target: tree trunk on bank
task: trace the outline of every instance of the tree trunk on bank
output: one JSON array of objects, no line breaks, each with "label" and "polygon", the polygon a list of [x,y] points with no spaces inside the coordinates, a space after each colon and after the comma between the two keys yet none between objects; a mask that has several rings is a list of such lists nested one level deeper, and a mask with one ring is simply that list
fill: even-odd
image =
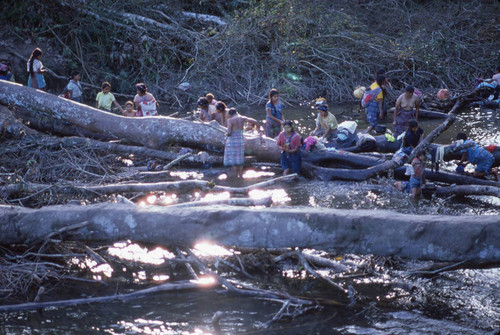
[{"label": "tree trunk on bank", "polygon": [[[432,181],[445,183],[449,184],[468,185],[476,185],[493,186],[500,187],[500,182],[490,180],[482,179],[455,173],[443,172],[435,172],[430,169],[425,169],[425,175],[427,180]],[[409,179],[409,176],[405,175],[406,167],[400,167],[395,170],[395,176],[399,178]]]},{"label": "tree trunk on bank", "polygon": [[[383,256],[394,256],[441,261],[475,260],[500,262],[500,216],[459,216],[407,215],[385,210],[345,210],[296,207],[279,209],[244,208],[217,206],[182,208],[144,207],[122,204],[105,203],[86,206],[53,206],[40,209],[31,209],[9,206],[0,206],[0,245],[38,243],[54,232],[66,229],[64,239],[110,243],[122,240],[170,246],[191,246],[201,240],[208,240],[227,246],[262,248],[285,248],[289,247],[312,248],[340,253],[373,254]],[[73,224],[74,230],[67,229]]]},{"label": "tree trunk on bank", "polygon": [[[60,98],[51,94],[7,81],[0,81],[0,103],[6,105],[10,104],[24,108],[28,111],[27,121],[36,120],[42,117],[64,121],[92,132],[125,140],[130,143],[141,145],[155,149],[163,148],[174,143],[180,145],[202,148],[211,147],[220,150],[224,148],[226,136],[226,129],[214,123],[208,123],[194,122],[166,117],[142,117],[134,118],[121,116],[101,111],[83,104]],[[280,157],[280,150],[273,139],[245,133],[245,152],[256,157],[261,160],[278,161]]]}]

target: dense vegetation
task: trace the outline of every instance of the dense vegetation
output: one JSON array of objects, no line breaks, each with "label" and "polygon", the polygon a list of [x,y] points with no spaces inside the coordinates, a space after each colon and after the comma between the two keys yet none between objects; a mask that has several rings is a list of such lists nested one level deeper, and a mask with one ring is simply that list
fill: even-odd
[{"label": "dense vegetation", "polygon": [[[20,44],[30,37],[32,43],[42,45],[49,42],[57,46],[65,62],[65,68],[56,71],[65,75],[75,68],[82,70],[84,81],[97,85],[104,80],[109,80],[117,92],[133,93],[132,83],[143,80],[163,100],[176,104],[183,104],[208,91],[227,101],[262,103],[269,88],[276,87],[282,91],[286,100],[300,102],[320,95],[336,101],[350,100],[353,86],[369,84],[378,68],[385,68],[392,84],[399,88],[411,83],[422,89],[443,87],[454,88],[469,88],[477,75],[491,76],[494,67],[500,63],[500,5],[495,1],[406,1],[402,0],[358,1],[299,0],[239,1],[161,1],[129,0],[125,1],[63,0],[44,2],[30,0],[4,3],[1,8],[3,38],[14,38]],[[183,82],[190,82],[193,88],[186,93],[176,87]],[[193,12],[212,16],[194,18],[188,14]]]}]

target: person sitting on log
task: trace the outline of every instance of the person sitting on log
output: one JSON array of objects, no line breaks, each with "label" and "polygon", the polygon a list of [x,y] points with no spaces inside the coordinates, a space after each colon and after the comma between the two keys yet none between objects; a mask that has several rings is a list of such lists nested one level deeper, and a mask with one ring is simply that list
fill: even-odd
[{"label": "person sitting on log", "polygon": [[403,139],[402,150],[405,154],[409,156],[414,148],[419,144],[422,138],[424,131],[421,127],[420,129],[418,122],[415,120],[409,120],[407,130]]},{"label": "person sitting on log", "polygon": [[137,111],[137,116],[157,116],[158,114],[157,108],[158,110],[159,105],[155,98],[152,94],[147,91],[147,86],[143,83],[138,83],[135,85],[137,92],[133,100],[134,104],[135,103]]},{"label": "person sitting on log", "polygon": [[279,91],[273,88],[269,92],[269,100],[266,105],[266,115],[265,132],[266,136],[271,138],[275,138],[280,134],[281,128],[284,123],[284,117],[282,111],[284,106],[279,100]]},{"label": "person sitting on log", "polygon": [[102,91],[97,94],[96,99],[96,107],[99,109],[109,112],[111,112],[111,105],[113,104],[119,109],[121,113],[123,113],[123,109],[117,102],[113,94],[111,93],[110,92],[111,88],[111,84],[108,82],[103,82],[101,86]]},{"label": "person sitting on log", "polygon": [[461,160],[458,163],[459,165],[464,163],[467,161],[473,164],[477,164],[473,176],[479,178],[484,178],[490,173],[494,175],[495,180],[498,180],[498,170],[492,167],[495,161],[495,157],[487,150],[481,147],[474,142],[468,139],[466,133],[458,133],[456,137],[457,141],[463,141],[464,144],[470,142],[474,144],[472,147],[469,147],[460,151],[462,154]]},{"label": "person sitting on log", "polygon": [[283,125],[284,130],[280,133],[278,137],[277,144],[282,150],[281,157],[281,165],[283,169],[283,175],[288,175],[290,172],[299,174],[300,172],[302,159],[300,150],[302,145],[301,140],[301,136],[295,131],[293,123],[290,121],[285,121],[284,126]]},{"label": "person sitting on log", "polygon": [[315,136],[320,137],[320,141],[324,140],[331,141],[335,137],[338,126],[338,122],[333,114],[329,112],[328,108],[328,104],[324,98],[318,98],[315,107],[318,111],[318,116],[316,122],[316,127],[311,133],[310,131],[310,136]]},{"label": "person sitting on log", "polygon": [[424,150],[420,150],[416,153],[416,157],[411,162],[412,171],[409,182],[409,186],[411,190],[412,196],[414,199],[421,194],[421,187],[426,183],[425,174],[425,166],[426,154]]},{"label": "person sitting on log", "polygon": [[404,93],[399,96],[396,102],[395,111],[394,109],[393,132],[396,138],[406,130],[408,126],[408,122],[414,118],[418,122],[419,103],[419,99],[414,93],[415,90],[413,86],[407,86]]},{"label": "person sitting on log", "polygon": [[255,119],[239,115],[235,108],[231,108],[228,112],[227,129],[227,136],[224,153],[224,166],[232,166],[234,175],[236,177],[241,177],[243,172],[244,158],[244,140],[243,131],[245,122],[255,125],[260,134],[262,134],[261,127],[259,123]]},{"label": "person sitting on log", "polygon": [[197,102],[198,107],[199,105],[200,111],[200,119],[205,122],[209,122],[211,119],[211,117],[209,111],[209,104],[208,99],[207,99],[204,97],[200,97]]}]

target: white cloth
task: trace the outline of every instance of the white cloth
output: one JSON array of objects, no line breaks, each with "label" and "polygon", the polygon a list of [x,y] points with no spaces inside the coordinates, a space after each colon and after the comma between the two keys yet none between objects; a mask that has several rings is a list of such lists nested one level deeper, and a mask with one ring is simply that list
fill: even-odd
[{"label": "white cloth", "polygon": [[[37,59],[36,58],[33,62],[33,72],[36,73],[43,67],[43,65],[41,61]],[[28,60],[27,67],[27,72],[30,72],[30,63]]]},{"label": "white cloth", "polygon": [[444,146],[439,146],[441,147],[438,147],[436,152],[435,161],[436,163],[440,163],[440,164],[444,163]]},{"label": "white cloth", "polygon": [[69,80],[71,81],[67,84],[66,88],[68,91],[72,91],[72,97],[74,98],[81,97],[82,95],[82,88],[80,82],[72,80]]},{"label": "white cloth", "polygon": [[405,175],[410,176],[414,175],[414,169],[412,165],[410,164],[406,164],[404,165],[406,168]]}]

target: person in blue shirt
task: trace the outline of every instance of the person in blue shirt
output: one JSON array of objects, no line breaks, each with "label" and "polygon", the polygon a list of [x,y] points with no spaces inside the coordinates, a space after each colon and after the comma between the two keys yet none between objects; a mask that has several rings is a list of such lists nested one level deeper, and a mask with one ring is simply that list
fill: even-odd
[{"label": "person in blue shirt", "polygon": [[462,140],[465,144],[471,142],[473,143],[473,146],[459,151],[463,154],[459,164],[461,164],[467,161],[473,164],[477,164],[474,173],[474,177],[483,178],[490,173],[494,174],[495,180],[498,180],[498,170],[493,168],[492,167],[495,161],[494,156],[487,150],[481,147],[474,142],[468,139],[466,133],[459,133],[456,137],[457,140]]}]

